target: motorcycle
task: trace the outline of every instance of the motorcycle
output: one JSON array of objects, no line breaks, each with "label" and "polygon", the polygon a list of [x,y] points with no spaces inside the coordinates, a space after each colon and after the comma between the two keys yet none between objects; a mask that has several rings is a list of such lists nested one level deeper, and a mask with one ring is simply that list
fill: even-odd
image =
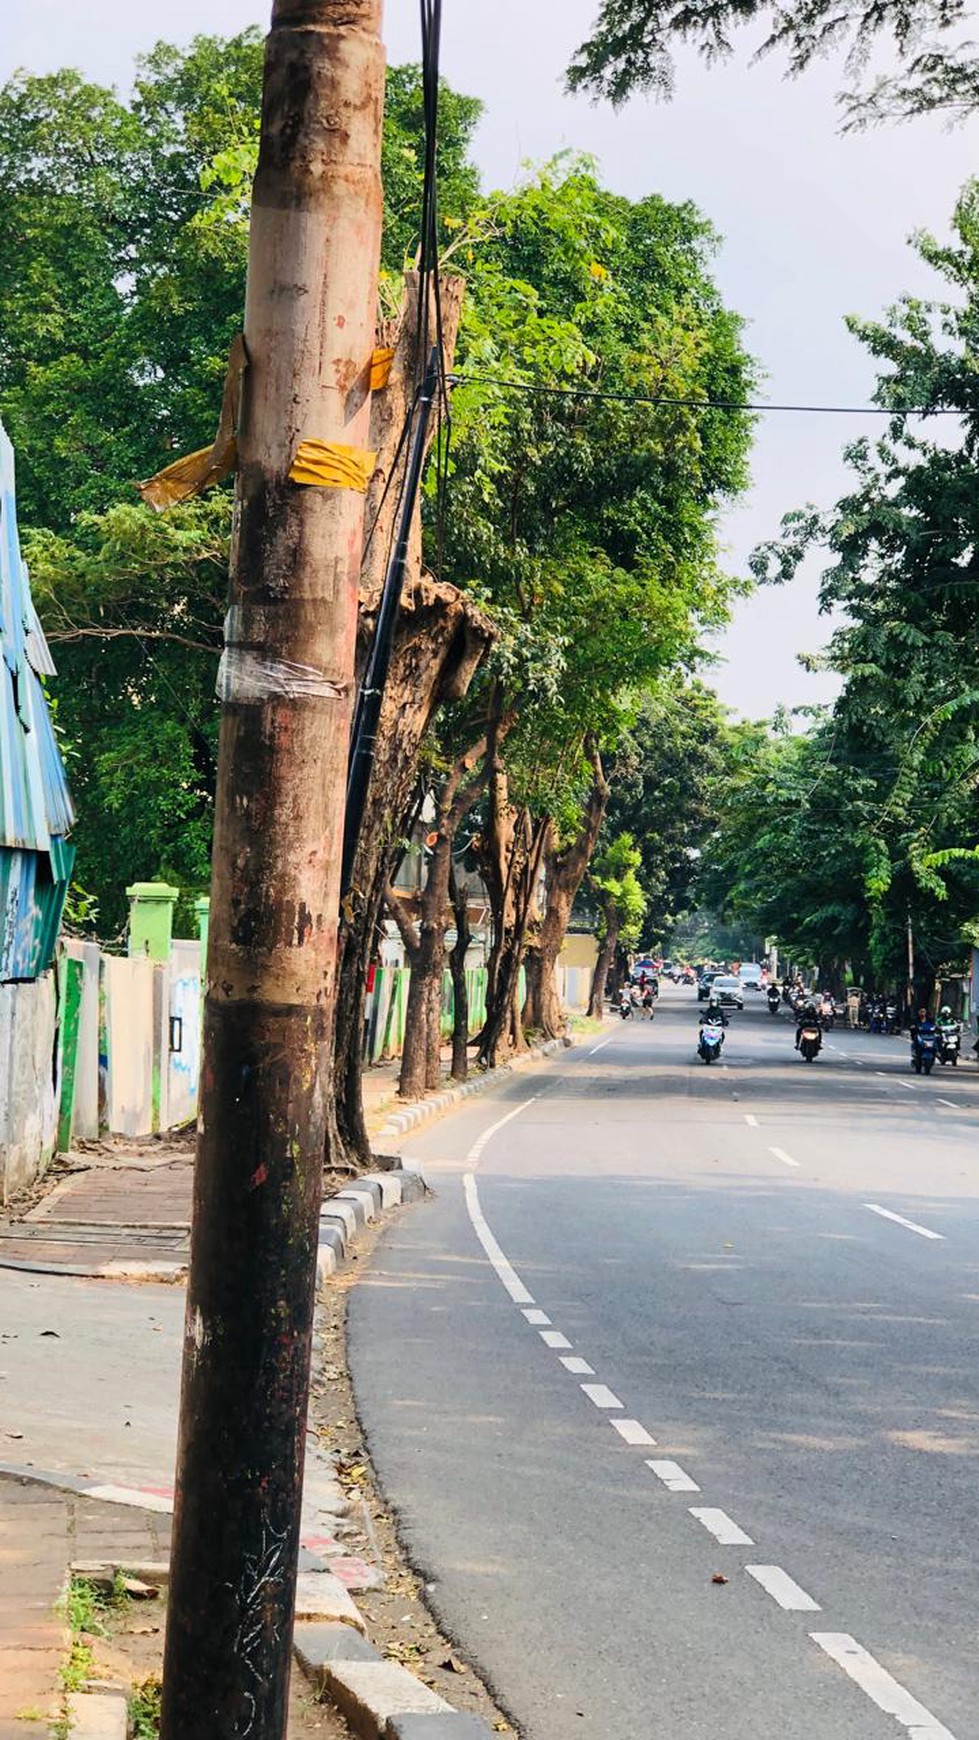
[{"label": "motorcycle", "polygon": [[938,1044],[938,1038],[935,1032],[920,1032],[912,1041],[912,1064],[916,1073],[930,1075],[936,1060]]},{"label": "motorcycle", "polygon": [[633,1008],[631,1000],[627,993],[622,995],[618,1009],[622,1020],[626,1020],[631,1018],[633,1014]]},{"label": "motorcycle", "polygon": [[885,1031],[888,1036],[893,1036],[899,1032],[899,1016],[897,1002],[889,999],[885,1007]]},{"label": "motorcycle", "polygon": [[768,992],[767,999],[769,1011],[772,1016],[777,1015],[781,1004],[781,995],[776,987],[771,987]]},{"label": "motorcycle", "polygon": [[954,1024],[939,1028],[938,1039],[938,1060],[943,1065],[950,1064],[957,1067],[961,1045],[961,1030],[959,1024]]},{"label": "motorcycle", "polygon": [[807,1063],[811,1063],[821,1050],[822,1040],[822,1033],[817,1025],[808,1025],[801,1030],[799,1045],[799,1052]]},{"label": "motorcycle", "polygon": [[832,1031],[835,1021],[835,1011],[832,1002],[828,999],[822,1003],[820,1010],[820,1024],[823,1031],[828,1033]]},{"label": "motorcycle", "polygon": [[698,1043],[698,1054],[705,1064],[709,1065],[719,1059],[724,1041],[724,1032],[721,1024],[719,1020],[706,1022],[701,1026]]}]

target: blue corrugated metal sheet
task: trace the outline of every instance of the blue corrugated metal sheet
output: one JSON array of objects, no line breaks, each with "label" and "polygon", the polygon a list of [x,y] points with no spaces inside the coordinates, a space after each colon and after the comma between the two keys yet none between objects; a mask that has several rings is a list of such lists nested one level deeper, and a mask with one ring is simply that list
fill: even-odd
[{"label": "blue corrugated metal sheet", "polygon": [[54,673],[54,665],[31,598],[26,566],[22,560],[17,527],[13,449],[0,422],[0,754],[0,981],[36,977],[52,960],[75,851],[65,840],[75,816],[65,774],[40,678]]}]

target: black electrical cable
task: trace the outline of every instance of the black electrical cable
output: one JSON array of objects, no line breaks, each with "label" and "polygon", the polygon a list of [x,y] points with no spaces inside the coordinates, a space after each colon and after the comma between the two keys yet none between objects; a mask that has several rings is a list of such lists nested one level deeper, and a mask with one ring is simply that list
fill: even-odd
[{"label": "black electrical cable", "polygon": [[[422,72],[424,123],[424,170],[418,272],[419,276],[416,342],[416,386],[380,506],[384,505],[406,449],[408,458],[401,473],[385,576],[371,647],[355,710],[350,751],[341,874],[341,896],[346,901],[352,893],[353,868],[376,752],[376,735],[397,622],[411,526],[424,463],[426,437],[433,404],[440,408],[439,450],[442,454],[441,420],[448,417],[448,383],[445,366],[438,266],[437,170],[439,66],[442,0],[421,0]],[[436,344],[430,343],[430,308],[434,303]],[[367,542],[372,541],[380,513],[379,505]]]},{"label": "black electrical cable", "polygon": [[911,406],[895,408],[872,406],[801,404],[754,401],[716,400],[665,395],[632,394],[579,386],[540,385],[473,371],[452,372],[448,378],[451,385],[481,383],[530,396],[585,399],[630,405],[659,406],[694,409],[702,412],[719,411],[746,413],[798,413],[824,415],[863,415],[893,418],[903,416],[969,416],[970,412],[961,408]]}]

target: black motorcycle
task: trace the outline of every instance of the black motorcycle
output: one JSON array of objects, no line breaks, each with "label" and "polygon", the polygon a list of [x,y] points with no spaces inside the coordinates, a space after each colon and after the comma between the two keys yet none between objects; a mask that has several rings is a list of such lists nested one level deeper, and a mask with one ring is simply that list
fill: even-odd
[{"label": "black motorcycle", "polygon": [[767,995],[768,1008],[771,1015],[774,1016],[778,1014],[781,1002],[781,995],[778,989],[774,986],[769,988]]}]

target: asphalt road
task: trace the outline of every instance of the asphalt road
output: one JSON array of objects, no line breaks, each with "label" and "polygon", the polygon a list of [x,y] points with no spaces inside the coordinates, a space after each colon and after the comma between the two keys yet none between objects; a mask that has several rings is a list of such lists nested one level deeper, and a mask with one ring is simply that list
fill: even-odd
[{"label": "asphalt road", "polygon": [[812,1067],[795,1057],[789,1020],[770,1017],[761,999],[731,1021],[722,1069],[697,1063],[694,993],[666,991],[654,1024],[616,1022],[600,1040],[522,1073],[405,1145],[424,1162],[437,1197],[396,1221],[350,1300],[350,1349],[359,1408],[379,1473],[441,1620],[530,1740],[756,1740],[763,1735],[795,1740],[979,1740],[979,1382],[976,1359],[979,1312],[979,1073],[971,1062],[921,1081],[910,1073],[906,1042],[836,1032]]}]

